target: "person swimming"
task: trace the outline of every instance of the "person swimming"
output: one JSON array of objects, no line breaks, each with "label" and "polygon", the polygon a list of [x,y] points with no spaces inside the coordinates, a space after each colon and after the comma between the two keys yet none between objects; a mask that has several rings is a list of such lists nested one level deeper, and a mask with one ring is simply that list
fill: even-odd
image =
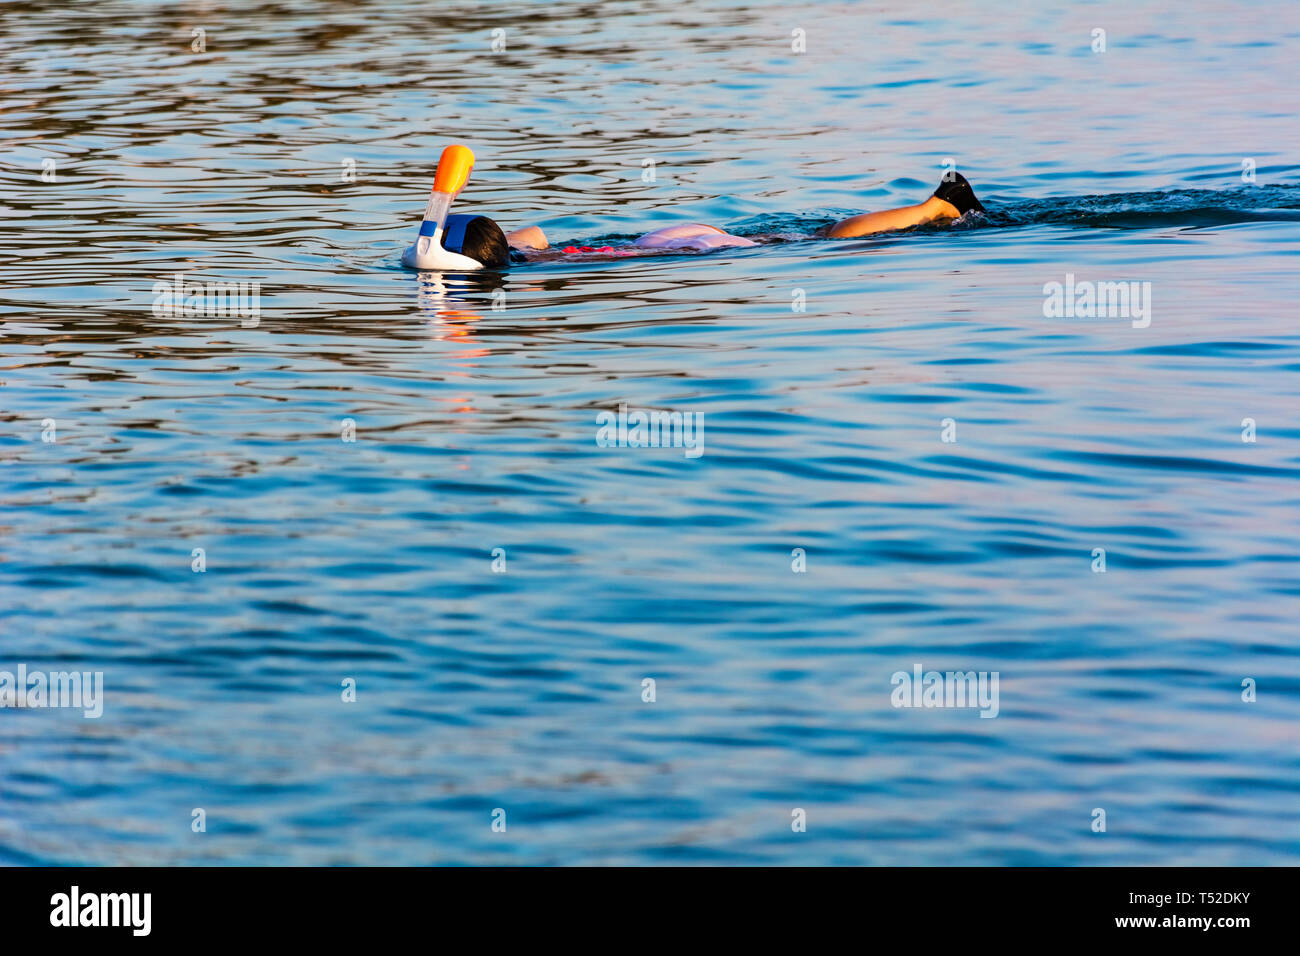
[{"label": "person swimming", "polygon": [[[931,197],[915,205],[854,216],[840,221],[821,231],[819,235],[826,238],[853,238],[900,230],[931,223],[955,220],[972,211],[986,212],[966,178],[955,171],[949,171]],[[762,244],[752,239],[733,235],[710,225],[699,223],[688,223],[662,227],[638,237],[632,244],[636,249],[657,250],[689,250],[708,251],[724,248],[750,247]],[[529,226],[505,234],[510,248],[522,252],[539,252],[552,248],[539,226]],[[591,252],[616,251],[606,247],[599,249],[583,247],[572,251]]]},{"label": "person swimming", "polygon": [[[405,251],[401,260],[406,267],[424,270],[453,271],[503,268],[514,257],[528,257],[552,248],[540,226],[532,225],[505,233],[495,221],[483,215],[450,215],[450,205],[467,184],[474,162],[473,152],[463,145],[451,145],[442,152],[435,176],[435,181],[416,242]],[[827,238],[854,238],[904,229],[935,222],[955,220],[972,211],[985,212],[967,180],[959,173],[949,170],[930,198],[911,206],[857,215],[840,221],[817,234]],[[637,237],[631,249],[567,247],[562,251],[618,255],[653,254],[665,251],[690,250],[700,251],[757,246],[761,243],[699,222],[665,226]]]}]

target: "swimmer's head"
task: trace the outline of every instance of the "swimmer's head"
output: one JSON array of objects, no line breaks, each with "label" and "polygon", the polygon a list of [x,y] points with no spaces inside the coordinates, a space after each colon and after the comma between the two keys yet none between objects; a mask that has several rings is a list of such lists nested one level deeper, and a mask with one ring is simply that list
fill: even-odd
[{"label": "swimmer's head", "polygon": [[509,246],[504,232],[496,222],[485,216],[469,215],[452,215],[447,218],[443,244],[447,250],[461,254],[480,263],[486,268],[501,268],[509,264]]}]

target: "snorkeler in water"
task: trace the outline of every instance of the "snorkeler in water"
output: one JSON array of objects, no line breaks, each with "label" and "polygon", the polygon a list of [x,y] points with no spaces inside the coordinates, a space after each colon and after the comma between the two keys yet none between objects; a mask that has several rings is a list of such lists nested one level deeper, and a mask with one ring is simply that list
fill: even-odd
[{"label": "snorkeler in water", "polygon": [[468,147],[459,144],[446,147],[440,157],[433,186],[416,241],[403,252],[402,262],[406,267],[429,271],[463,271],[504,267],[509,261],[509,247],[499,224],[485,216],[449,214],[450,205],[467,184],[474,162],[474,155]]},{"label": "snorkeler in water", "polygon": [[[432,192],[417,241],[403,254],[403,264],[416,269],[453,271],[504,267],[513,255],[529,259],[552,248],[540,227],[532,225],[505,234],[496,222],[484,216],[447,214],[451,203],[466,184],[474,161],[473,153],[466,146],[448,146],[441,156]],[[958,219],[970,211],[985,212],[967,180],[959,173],[949,170],[934,193],[920,204],[858,215],[839,221],[818,234],[828,238],[854,238]],[[756,246],[760,243],[705,224],[689,223],[663,227],[638,237],[630,248],[566,247],[562,252],[618,255],[653,254],[660,251],[685,250],[705,251],[723,248]]]},{"label": "snorkeler in water", "polygon": [[[932,195],[922,203],[894,209],[858,215],[839,221],[821,232],[821,236],[829,238],[852,238],[905,229],[929,223],[956,220],[970,211],[985,212],[967,180],[959,173],[950,170]],[[755,240],[729,234],[715,227],[697,222],[664,227],[642,235],[633,242],[634,248],[650,250],[707,250],[760,245]],[[506,238],[510,248],[524,252],[548,250],[550,246],[540,226],[529,226],[507,233]],[[565,252],[617,252],[610,247],[598,249],[568,247]]]}]

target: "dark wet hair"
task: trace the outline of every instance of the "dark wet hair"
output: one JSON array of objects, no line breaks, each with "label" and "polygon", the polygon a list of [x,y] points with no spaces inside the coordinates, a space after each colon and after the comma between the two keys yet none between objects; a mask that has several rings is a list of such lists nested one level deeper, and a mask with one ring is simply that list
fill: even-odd
[{"label": "dark wet hair", "polygon": [[477,216],[466,226],[461,249],[462,254],[479,262],[488,268],[501,268],[509,263],[509,246],[504,232],[496,222],[484,216]]}]

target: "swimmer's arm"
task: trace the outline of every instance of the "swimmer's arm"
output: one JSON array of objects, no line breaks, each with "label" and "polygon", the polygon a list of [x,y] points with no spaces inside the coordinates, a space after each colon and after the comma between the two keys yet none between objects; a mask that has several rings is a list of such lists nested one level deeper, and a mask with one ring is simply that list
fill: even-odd
[{"label": "swimmer's arm", "polygon": [[525,250],[544,250],[550,248],[548,241],[540,227],[533,225],[506,233],[507,243],[512,249]]}]

